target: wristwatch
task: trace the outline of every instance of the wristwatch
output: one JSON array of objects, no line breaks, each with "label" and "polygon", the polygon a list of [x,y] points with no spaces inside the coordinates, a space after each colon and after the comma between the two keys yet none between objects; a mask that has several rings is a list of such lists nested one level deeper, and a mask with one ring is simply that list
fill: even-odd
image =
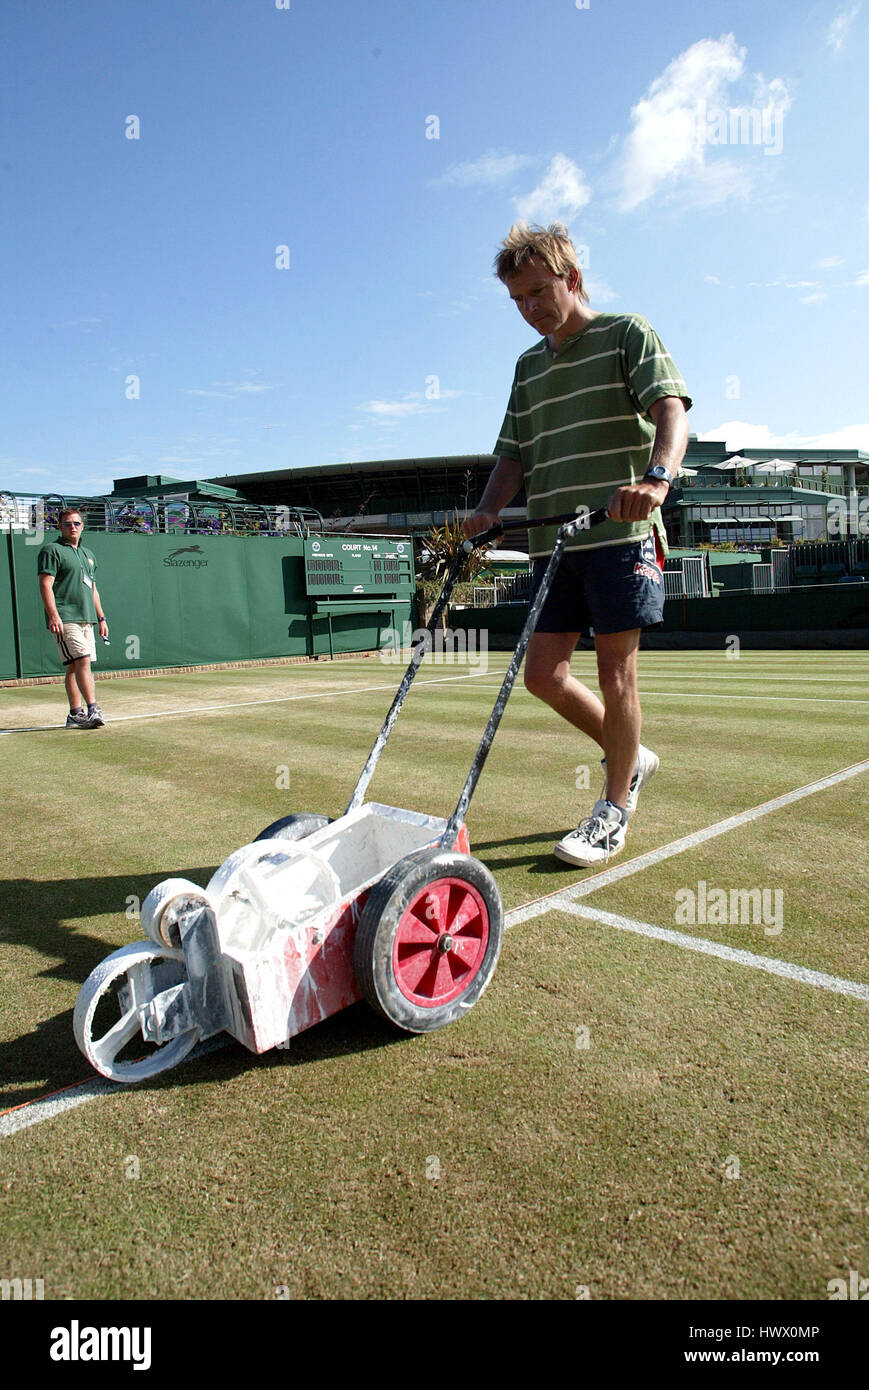
[{"label": "wristwatch", "polygon": [[666,482],[669,488],[672,480],[668,469],[664,466],[659,464],[657,465],[652,465],[647,469],[643,480],[649,480],[657,482],[661,481]]}]

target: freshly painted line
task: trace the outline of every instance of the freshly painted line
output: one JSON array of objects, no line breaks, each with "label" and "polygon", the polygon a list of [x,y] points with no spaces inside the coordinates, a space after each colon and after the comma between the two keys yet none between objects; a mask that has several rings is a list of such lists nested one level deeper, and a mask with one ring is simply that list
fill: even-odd
[{"label": "freshly painted line", "polygon": [[[282,697],[271,697],[259,700],[194,707],[179,710],[159,711],[107,718],[106,726],[124,722],[136,722],[148,719],[179,717],[204,712],[221,712],[226,710],[308,700],[335,698],[344,695],[377,692],[396,689],[393,683],[386,685],[369,686],[309,693]],[[419,689],[451,681],[473,679],[488,673],[482,670],[462,676],[455,676],[419,681],[414,688]],[[28,732],[65,730],[62,724],[46,726],[34,726],[18,729],[1,729],[0,736]]]},{"label": "freshly painted line", "polygon": [[0,1115],[0,1139],[5,1138],[21,1130],[52,1118],[65,1111],[121,1088],[120,1083],[113,1083],[102,1077],[98,1077],[45,1097],[32,1101]]},{"label": "freshly painted line", "polygon": [[657,939],[679,947],[744,965],[819,988],[869,1001],[869,986],[814,970],[783,960],[761,956],[748,951],[686,934],[590,907],[573,903],[564,903],[560,910],[622,930]]},{"label": "freshly painted line", "polygon": [[[0,1113],[0,1139],[55,1117],[60,1114],[107,1094],[131,1090],[128,1084],[112,1081],[100,1076],[75,1084],[62,1090]],[[227,1047],[233,1040],[228,1034],[222,1034],[206,1040],[191,1051],[181,1065],[206,1054]]]},{"label": "freshly painted line", "polygon": [[550,910],[553,904],[558,905],[584,897],[620,879],[634,874],[740,826],[749,823],[817,792],[824,790],[869,770],[869,759],[718,822],[616,866],[604,870],[584,880],[518,908],[506,915],[506,926],[512,927]]}]

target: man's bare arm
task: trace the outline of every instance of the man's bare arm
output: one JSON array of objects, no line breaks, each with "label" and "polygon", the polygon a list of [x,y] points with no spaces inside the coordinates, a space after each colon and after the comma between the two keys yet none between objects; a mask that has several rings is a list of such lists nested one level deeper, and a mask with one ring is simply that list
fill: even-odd
[{"label": "man's bare arm", "polygon": [[499,519],[501,510],[509,504],[521,489],[524,479],[523,467],[518,460],[502,456],[498,460],[490,476],[481,499],[476,509],[466,520],[463,525],[463,533],[470,537],[497,524]]},{"label": "man's bare arm", "polygon": [[[688,441],[687,416],[683,401],[677,397],[664,397],[654,402],[648,411],[655,425],[656,433],[649,465],[664,465],[673,478],[677,474],[686,450]],[[609,499],[608,508],[611,519],[619,521],[646,521],[654,509],[666,499],[669,489],[667,483],[647,480],[617,489]]]},{"label": "man's bare arm", "polygon": [[53,590],[54,586],[54,576],[49,573],[40,573],[38,578],[40,593],[49,624],[49,630],[53,633],[63,633],[63,624],[56,607]]},{"label": "man's bare arm", "polygon": [[650,408],[649,413],[656,427],[656,434],[649,466],[660,465],[666,466],[672,478],[676,476],[684,458],[689,438],[687,415],[683,401],[678,397],[664,397],[654,402]]},{"label": "man's bare arm", "polygon": [[[98,617],[98,625],[101,636],[106,637],[108,633],[107,622],[103,612],[103,605],[95,583],[93,589],[93,595],[95,607]],[[102,630],[104,624],[106,628],[105,634]]]}]

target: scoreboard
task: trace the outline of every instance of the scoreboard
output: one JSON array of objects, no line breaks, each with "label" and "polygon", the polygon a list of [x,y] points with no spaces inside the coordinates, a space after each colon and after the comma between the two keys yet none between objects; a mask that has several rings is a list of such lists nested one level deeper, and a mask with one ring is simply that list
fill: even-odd
[{"label": "scoreboard", "polygon": [[351,536],[310,538],[304,541],[304,557],[307,594],[317,596],[387,595],[398,598],[410,598],[414,592],[413,545],[411,538],[355,538]]}]

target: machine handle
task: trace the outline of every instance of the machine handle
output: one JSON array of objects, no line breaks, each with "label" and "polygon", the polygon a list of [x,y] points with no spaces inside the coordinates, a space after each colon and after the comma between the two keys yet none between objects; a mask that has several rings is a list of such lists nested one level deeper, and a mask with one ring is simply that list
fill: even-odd
[{"label": "machine handle", "polygon": [[573,512],[532,519],[520,519],[500,520],[497,525],[464,540],[461,547],[465,554],[470,554],[482,545],[500,537],[508,530],[522,530],[545,525],[562,525],[576,522],[576,529],[587,529],[598,524],[607,518],[607,508],[600,508],[590,512],[586,508]]}]

